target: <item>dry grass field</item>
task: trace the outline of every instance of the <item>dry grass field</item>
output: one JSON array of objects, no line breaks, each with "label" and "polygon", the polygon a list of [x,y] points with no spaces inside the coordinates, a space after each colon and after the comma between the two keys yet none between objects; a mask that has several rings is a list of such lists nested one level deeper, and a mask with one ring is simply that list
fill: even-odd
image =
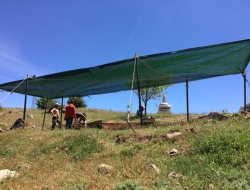
[{"label": "dry grass field", "polygon": [[[104,110],[96,109],[80,108],[76,111],[81,112],[85,112],[87,115],[87,122],[90,123],[96,121],[102,120],[103,123],[114,123],[127,125],[128,129],[129,127],[128,123],[124,120],[127,118],[127,113],[121,112],[116,112]],[[51,120],[51,115],[48,111],[44,117],[44,110],[34,109],[27,109],[25,119],[26,127],[30,128],[34,127],[37,128],[50,129],[52,123]],[[184,114],[149,114],[149,117],[155,117],[155,125],[170,125],[175,123],[180,124],[185,124],[187,120],[187,116]],[[5,108],[1,113],[1,118],[0,123],[2,123],[1,129],[6,129],[10,128],[15,121],[19,118],[23,118],[23,109],[17,108]],[[140,118],[134,114],[130,114],[129,121],[131,125],[137,127],[140,122]],[[191,114],[190,117],[191,120],[197,119],[201,115],[197,114]],[[27,115],[32,114],[34,118],[28,118]],[[65,127],[65,122],[66,121],[62,120],[63,124],[63,127]],[[64,113],[62,113],[62,118],[64,118]]]},{"label": "dry grass field", "polygon": [[[173,115],[151,115],[157,119],[154,125],[148,125],[135,128],[135,133],[129,126],[125,129],[109,130],[94,128],[87,128],[79,130],[68,130],[56,128],[54,132],[50,130],[51,122],[51,115],[47,113],[43,131],[42,126],[44,114],[42,110],[27,110],[26,114],[32,114],[35,118],[27,118],[25,128],[8,131],[14,121],[23,115],[23,109],[5,109],[1,110],[0,121],[3,132],[0,133],[0,170],[7,169],[18,172],[17,177],[4,179],[0,183],[0,189],[22,189],[57,190],[104,189],[122,190],[127,189],[189,189],[250,189],[250,121],[249,116],[242,116],[228,115],[227,119],[222,119],[205,117],[198,119],[198,115],[191,115],[190,123],[186,123],[186,116],[181,114]],[[88,122],[101,120],[105,123],[125,123],[126,113],[92,109],[82,109],[81,111],[86,112]],[[139,123],[139,117],[130,116],[131,123]],[[170,135],[177,133],[181,135],[170,137]],[[170,152],[174,150],[178,150],[174,155]]]}]

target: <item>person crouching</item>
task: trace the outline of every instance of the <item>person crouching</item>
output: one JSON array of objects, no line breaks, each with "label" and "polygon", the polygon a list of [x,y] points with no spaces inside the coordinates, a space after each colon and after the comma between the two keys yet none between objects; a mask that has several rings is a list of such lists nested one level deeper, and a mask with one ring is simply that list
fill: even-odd
[{"label": "person crouching", "polygon": [[82,120],[85,127],[87,127],[86,118],[86,114],[82,112],[78,112],[77,111],[75,120],[77,121],[78,119],[78,123],[81,124]]}]

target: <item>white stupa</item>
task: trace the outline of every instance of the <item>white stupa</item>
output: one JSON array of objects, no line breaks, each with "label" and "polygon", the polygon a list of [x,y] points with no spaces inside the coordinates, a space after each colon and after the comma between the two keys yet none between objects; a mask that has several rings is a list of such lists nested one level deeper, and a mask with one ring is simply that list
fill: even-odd
[{"label": "white stupa", "polygon": [[158,108],[158,113],[171,113],[170,109],[172,105],[169,105],[166,101],[166,96],[164,92],[163,97],[162,103],[158,106],[159,110]]}]

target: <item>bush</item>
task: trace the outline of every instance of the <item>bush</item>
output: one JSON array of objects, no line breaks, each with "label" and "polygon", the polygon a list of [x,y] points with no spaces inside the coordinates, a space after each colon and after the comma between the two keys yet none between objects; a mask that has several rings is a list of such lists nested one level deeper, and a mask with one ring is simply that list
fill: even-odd
[{"label": "bush", "polygon": [[69,97],[68,101],[67,102],[69,105],[70,101],[73,101],[76,108],[86,108],[87,106],[86,102],[85,102],[83,97]]},{"label": "bush", "polygon": [[[46,106],[47,111],[50,112],[53,108],[55,104],[56,102],[57,104],[57,101],[53,99],[48,99],[48,100],[45,98],[41,98],[37,100],[36,105],[38,109],[45,109]],[[46,104],[47,101],[47,106]]]}]

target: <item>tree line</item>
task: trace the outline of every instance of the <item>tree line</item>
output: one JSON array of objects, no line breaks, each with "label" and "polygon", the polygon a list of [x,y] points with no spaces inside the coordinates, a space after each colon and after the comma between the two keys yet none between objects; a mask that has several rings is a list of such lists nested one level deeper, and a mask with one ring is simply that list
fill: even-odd
[{"label": "tree line", "polygon": [[[41,98],[37,100],[36,103],[35,103],[38,109],[45,109],[45,108],[49,111],[54,107],[55,103],[57,103],[61,104],[62,103],[55,99],[53,99]],[[74,101],[74,104],[76,108],[83,108],[87,107],[87,105],[83,97],[69,97],[67,101],[67,103],[68,105],[71,100]],[[63,109],[65,106],[66,105],[63,105]],[[47,105],[46,103],[47,101]]]}]

